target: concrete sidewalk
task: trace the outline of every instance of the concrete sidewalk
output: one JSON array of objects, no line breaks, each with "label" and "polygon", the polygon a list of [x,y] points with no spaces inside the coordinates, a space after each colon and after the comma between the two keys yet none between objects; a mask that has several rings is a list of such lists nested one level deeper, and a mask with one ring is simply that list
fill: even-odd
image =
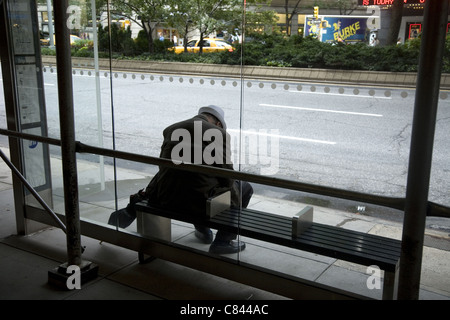
[{"label": "concrete sidewalk", "polygon": [[[158,259],[146,264],[139,264],[136,252],[83,236],[83,243],[86,247],[84,258],[99,265],[99,277],[86,285],[81,290],[61,291],[48,284],[47,272],[66,261],[65,235],[60,229],[50,228],[25,236],[16,236],[11,174],[6,164],[0,161],[0,299],[137,299],[262,300],[283,300],[287,298]],[[251,239],[245,239],[248,247],[238,256],[242,261],[320,283],[336,287],[377,299],[381,299],[381,290],[367,288],[367,267]],[[448,234],[431,230],[426,230],[427,240],[424,247],[420,299],[427,300],[441,299],[450,301],[450,255],[449,249],[450,239]],[[367,216],[314,206],[314,221],[393,238],[401,239],[402,226],[397,223],[372,218]],[[91,194],[94,187],[92,182],[99,169],[89,162],[79,161],[78,166],[81,216],[104,223],[113,209],[113,203],[108,192]],[[301,209],[304,204],[255,194],[249,207],[270,212],[282,212],[290,217]],[[134,171],[120,170],[118,175],[120,192],[119,206],[127,204],[129,194],[145,186],[150,177]],[[197,242],[191,225],[172,220],[172,241],[201,250],[208,250],[208,246]],[[52,182],[56,195],[61,187],[61,177],[55,175]],[[105,167],[105,181],[107,188],[113,176],[111,167]],[[52,172],[59,172],[60,159],[52,158]],[[9,157],[9,149],[1,149]],[[55,201],[56,212],[61,204]],[[135,222],[128,229],[135,230]],[[436,247],[435,242],[441,243]]]}]

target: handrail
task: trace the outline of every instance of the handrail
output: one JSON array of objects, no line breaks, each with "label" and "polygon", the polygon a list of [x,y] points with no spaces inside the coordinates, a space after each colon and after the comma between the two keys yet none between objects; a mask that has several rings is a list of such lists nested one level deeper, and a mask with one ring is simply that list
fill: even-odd
[{"label": "handrail", "polygon": [[19,138],[34,141],[45,143],[47,143],[51,145],[61,146],[61,141],[58,139],[40,136],[15,131],[11,130],[3,129],[0,128],[0,133],[1,135],[5,135],[11,137]]},{"label": "handrail", "polygon": [[[89,153],[106,156],[148,164],[173,168],[186,171],[197,172],[235,179],[288,189],[339,198],[382,206],[400,210],[404,210],[405,198],[388,197],[368,194],[329,187],[316,185],[294,181],[286,179],[264,176],[203,165],[191,164],[176,164],[169,159],[165,159],[157,157],[142,155],[121,151],[102,148],[89,145],[76,141],[76,152],[83,153]],[[45,137],[15,132],[10,130],[0,129],[0,134],[47,143],[59,146],[61,140]],[[429,201],[427,216],[434,216],[450,218],[450,208]]]},{"label": "handrail", "polygon": [[428,201],[427,206],[427,216],[439,217],[450,218],[450,208],[443,205]]},{"label": "handrail", "polygon": [[197,172],[245,181],[278,187],[288,189],[329,196],[365,202],[389,207],[402,210],[404,207],[404,198],[394,198],[371,195],[329,187],[318,186],[310,184],[284,179],[247,173],[226,169],[203,165],[181,163],[176,165],[172,160],[157,157],[141,155],[120,151],[101,148],[87,145],[77,141],[77,152],[84,153],[90,153],[107,156],[144,163],[172,168],[182,170],[193,172]]}]

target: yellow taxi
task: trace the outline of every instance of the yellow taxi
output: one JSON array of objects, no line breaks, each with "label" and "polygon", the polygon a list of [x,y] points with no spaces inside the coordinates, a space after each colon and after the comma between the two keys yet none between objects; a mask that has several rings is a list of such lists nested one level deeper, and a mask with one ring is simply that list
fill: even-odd
[{"label": "yellow taxi", "polygon": [[70,44],[73,45],[77,42],[80,41],[84,40],[83,39],[75,35],[70,35]]},{"label": "yellow taxi", "polygon": [[49,42],[50,42],[49,38],[40,38],[40,45],[43,46],[49,46]]},{"label": "yellow taxi", "polygon": [[[75,35],[70,35],[70,43],[72,47],[76,42],[84,40],[79,37]],[[49,46],[50,42],[50,38],[48,37],[46,38],[41,38],[40,41],[41,45],[44,46]],[[56,38],[54,34],[53,36],[53,40],[54,38],[53,44],[57,43],[56,42]]]},{"label": "yellow taxi", "polygon": [[45,32],[40,31],[40,42],[41,46],[49,46],[49,39],[48,34],[44,33]]},{"label": "yellow taxi", "polygon": [[[232,52],[234,49],[229,43],[222,39],[210,38],[205,38],[201,41],[203,41],[203,52],[212,52],[227,51]],[[200,39],[195,39],[188,41],[187,46],[187,51],[192,53],[196,53],[200,51]],[[168,49],[173,51],[177,54],[184,52],[184,46],[177,46]]]}]

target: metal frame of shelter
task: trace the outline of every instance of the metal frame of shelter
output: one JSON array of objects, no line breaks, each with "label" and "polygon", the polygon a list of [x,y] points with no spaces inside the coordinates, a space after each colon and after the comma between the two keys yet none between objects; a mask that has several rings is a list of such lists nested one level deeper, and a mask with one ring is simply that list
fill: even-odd
[{"label": "metal frame of shelter", "polygon": [[[173,162],[162,159],[89,146],[75,140],[71,57],[69,35],[66,25],[68,0],[54,1],[54,8],[58,78],[58,95],[61,135],[59,140],[22,132],[17,125],[16,83],[10,36],[6,16],[6,0],[0,0],[0,48],[6,109],[9,129],[0,129],[1,134],[9,137],[11,161],[1,154],[3,159],[13,171],[13,183],[18,233],[26,233],[24,219],[57,226],[66,232],[68,264],[81,265],[85,263],[82,258],[81,234],[95,238],[217,275],[257,287],[264,281],[264,289],[276,288],[278,293],[297,298],[323,298],[327,299],[342,298],[363,298],[341,290],[312,282],[296,280],[247,265],[207,256],[156,239],[146,238],[124,231],[119,232],[111,227],[100,225],[80,218],[78,198],[76,153],[89,153],[136,161],[153,165],[174,166]],[[377,196],[250,174],[194,165],[182,165],[182,169],[219,175],[272,186],[376,204],[405,211],[399,277],[397,287],[397,299],[418,299],[426,216],[450,216],[450,209],[430,202],[428,196],[437,108],[438,102],[442,61],[448,16],[449,1],[427,1],[424,14],[424,23],[415,102],[406,197],[400,199]],[[64,188],[65,215],[55,214],[22,175],[20,143],[23,138],[61,147]],[[24,199],[24,186],[40,203],[44,209],[26,206]]]}]

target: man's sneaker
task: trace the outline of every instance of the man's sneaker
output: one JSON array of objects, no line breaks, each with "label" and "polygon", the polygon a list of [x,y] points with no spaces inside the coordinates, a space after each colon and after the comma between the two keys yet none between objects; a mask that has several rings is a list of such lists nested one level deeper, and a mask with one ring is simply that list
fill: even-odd
[{"label": "man's sneaker", "polygon": [[201,232],[197,230],[195,230],[195,236],[204,243],[207,244],[211,244],[213,240],[213,234],[211,230],[207,230],[209,231],[206,233]]},{"label": "man's sneaker", "polygon": [[226,242],[218,241],[214,241],[211,245],[209,251],[210,253],[219,254],[226,254],[237,253],[244,250],[245,248],[245,243],[241,241],[236,241],[233,240],[229,241],[224,241]]}]

